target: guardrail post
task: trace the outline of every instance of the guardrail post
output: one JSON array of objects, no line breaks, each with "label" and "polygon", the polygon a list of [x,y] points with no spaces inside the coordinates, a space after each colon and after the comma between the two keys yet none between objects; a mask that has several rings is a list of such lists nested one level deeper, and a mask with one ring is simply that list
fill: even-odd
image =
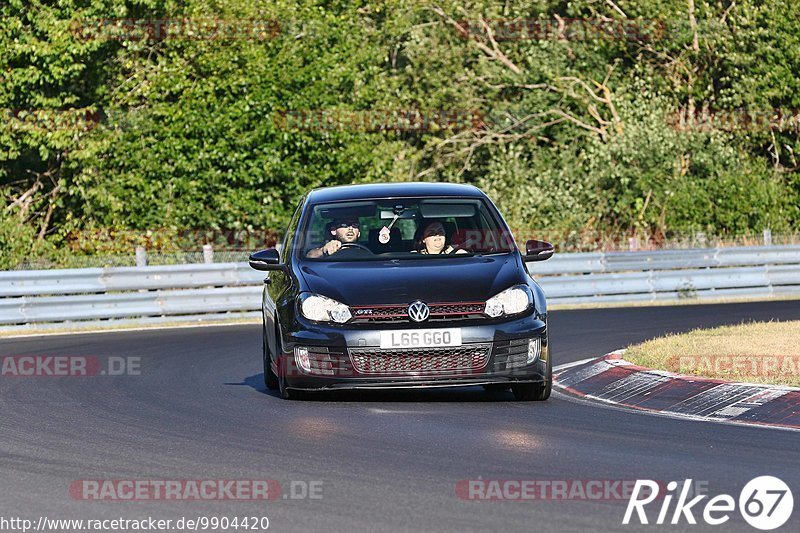
[{"label": "guardrail post", "polygon": [[705,247],[707,243],[707,237],[705,233],[706,232],[696,232],[695,235],[695,242],[701,246],[701,247]]},{"label": "guardrail post", "polygon": [[771,229],[768,228],[763,230],[763,237],[764,245],[767,246],[771,246],[772,244],[772,240]]},{"label": "guardrail post", "polygon": [[147,266],[147,262],[146,251],[143,246],[137,246],[135,250],[135,258],[137,267],[142,267]]},{"label": "guardrail post", "polygon": [[203,256],[205,264],[210,264],[214,262],[213,257],[214,256],[213,247],[211,244],[203,244]]}]

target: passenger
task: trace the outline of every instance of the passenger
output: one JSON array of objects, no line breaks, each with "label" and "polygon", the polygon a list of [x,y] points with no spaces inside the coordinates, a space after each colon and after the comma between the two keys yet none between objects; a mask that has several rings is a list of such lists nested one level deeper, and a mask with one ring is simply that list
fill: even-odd
[{"label": "passenger", "polygon": [[462,249],[457,249],[452,246],[447,244],[446,234],[443,224],[439,222],[431,222],[424,227],[420,240],[418,238],[417,249],[412,251],[422,254],[464,254],[469,252]]},{"label": "passenger", "polygon": [[339,251],[343,245],[350,244],[357,245],[357,241],[360,235],[360,223],[358,218],[343,218],[339,219],[334,219],[328,226],[330,233],[333,238],[320,247],[309,250],[307,253],[307,258],[317,258],[328,255],[332,255]]}]

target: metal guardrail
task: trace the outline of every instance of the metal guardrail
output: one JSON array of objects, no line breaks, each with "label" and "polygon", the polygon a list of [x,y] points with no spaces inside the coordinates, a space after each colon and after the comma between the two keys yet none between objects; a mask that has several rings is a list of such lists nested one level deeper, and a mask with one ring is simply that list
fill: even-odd
[{"label": "metal guardrail", "polygon": [[676,250],[648,252],[581,253],[556,255],[550,261],[529,264],[529,269],[540,282],[551,303],[588,303],[662,301],[689,299],[712,299],[738,297],[766,297],[789,294],[800,294],[800,245]]},{"label": "metal guardrail", "polygon": [[0,297],[56,295],[163,289],[184,289],[208,286],[235,286],[260,284],[266,275],[250,268],[247,263],[217,263],[215,264],[194,264],[163,266],[41,270],[29,271],[8,271],[0,272]]},{"label": "metal guardrail", "polygon": [[[21,271],[0,271],[0,326],[71,321],[164,317],[211,316],[217,318],[230,314],[249,316],[260,309],[260,297],[264,273],[252,270],[245,262],[160,266]],[[800,294],[800,245],[739,248],[702,249],[647,252],[582,253],[556,255],[549,261],[528,264],[529,270],[541,282],[550,303],[583,303],[626,302],[739,297],[766,297],[785,294]]]}]

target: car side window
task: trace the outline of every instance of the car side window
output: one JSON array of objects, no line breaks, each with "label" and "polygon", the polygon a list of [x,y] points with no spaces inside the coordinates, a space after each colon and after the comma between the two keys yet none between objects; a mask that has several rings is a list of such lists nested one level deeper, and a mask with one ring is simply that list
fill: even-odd
[{"label": "car side window", "polygon": [[293,237],[295,236],[300,216],[305,199],[303,198],[296,209],[288,226],[285,233],[281,251],[281,262],[285,264],[291,255],[291,250],[293,246]]}]

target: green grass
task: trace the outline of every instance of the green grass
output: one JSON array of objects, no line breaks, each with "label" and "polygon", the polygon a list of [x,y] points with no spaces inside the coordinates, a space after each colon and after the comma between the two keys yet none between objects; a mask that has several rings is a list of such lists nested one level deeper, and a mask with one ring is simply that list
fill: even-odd
[{"label": "green grass", "polygon": [[794,386],[800,386],[800,321],[781,322],[756,322],[710,329],[697,329],[685,334],[670,335],[628,347],[625,359],[637,365],[683,374],[734,381]]}]

